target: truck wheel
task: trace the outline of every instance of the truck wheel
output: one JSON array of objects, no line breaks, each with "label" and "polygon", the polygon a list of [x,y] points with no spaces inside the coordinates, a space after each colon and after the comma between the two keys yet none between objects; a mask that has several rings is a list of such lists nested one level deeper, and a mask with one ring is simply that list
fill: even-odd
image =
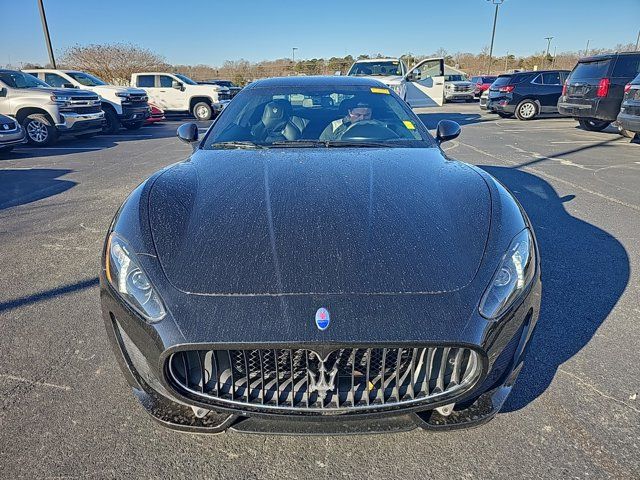
[{"label": "truck wheel", "polygon": [[110,108],[106,108],[104,111],[106,124],[103,129],[103,133],[108,134],[115,134],[120,130],[121,124],[118,118],[116,113]]},{"label": "truck wheel", "polygon": [[144,121],[138,121],[140,122],[130,123],[126,124],[125,127],[128,130],[137,130],[141,128],[144,124]]},{"label": "truck wheel", "polygon": [[609,126],[611,122],[593,119],[578,119],[579,125],[584,129],[590,131],[596,131],[598,132],[603,130]]},{"label": "truck wheel", "polygon": [[538,107],[536,103],[530,100],[525,100],[520,102],[516,108],[515,113],[516,117],[520,120],[530,120],[534,118],[538,115]]},{"label": "truck wheel", "polygon": [[27,134],[28,142],[33,145],[40,146],[45,146],[54,142],[57,138],[57,131],[47,116],[42,114],[31,114],[24,119],[23,126]]},{"label": "truck wheel", "polygon": [[212,113],[212,108],[208,103],[204,102],[199,102],[194,105],[192,112],[193,115],[197,120],[204,121],[211,119]]}]

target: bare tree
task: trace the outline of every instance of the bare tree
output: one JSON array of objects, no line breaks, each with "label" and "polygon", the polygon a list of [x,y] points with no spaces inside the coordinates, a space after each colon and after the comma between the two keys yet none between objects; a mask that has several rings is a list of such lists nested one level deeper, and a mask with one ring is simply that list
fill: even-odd
[{"label": "bare tree", "polygon": [[73,46],[64,51],[59,63],[65,68],[82,70],[93,74],[108,82],[116,84],[128,84],[132,73],[159,69],[166,70],[170,68],[165,62],[163,57],[149,50],[130,44],[113,44],[78,46]]}]

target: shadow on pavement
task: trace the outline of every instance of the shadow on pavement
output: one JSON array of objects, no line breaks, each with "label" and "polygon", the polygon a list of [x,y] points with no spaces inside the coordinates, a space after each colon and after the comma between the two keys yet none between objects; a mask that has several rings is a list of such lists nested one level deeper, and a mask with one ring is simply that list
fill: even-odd
[{"label": "shadow on pavement", "polygon": [[561,198],[547,182],[532,174],[511,168],[482,165],[483,169],[495,177],[509,188],[523,205],[533,224],[540,249],[543,291],[539,322],[522,371],[513,391],[502,410],[508,412],[523,408],[546,390],[560,366],[580,351],[590,340],[612,310],[628,283],[630,275],[629,257],[623,245],[613,236],[600,228],[572,216],[565,210],[564,203],[572,201],[576,196],[570,195]]},{"label": "shadow on pavement", "polygon": [[437,112],[439,113],[418,113],[417,115],[419,118],[428,129],[435,129],[439,121],[445,119],[454,121],[462,126],[476,123],[491,122],[502,120],[499,116],[486,114],[476,113]]},{"label": "shadow on pavement", "polygon": [[96,277],[89,279],[80,281],[73,284],[66,285],[34,294],[28,296],[2,302],[0,302],[0,312],[2,312],[41,301],[75,292],[81,290],[97,286],[99,283],[99,279]]},{"label": "shadow on pavement", "polygon": [[63,192],[75,186],[76,182],[68,180],[62,180],[58,178],[72,172],[72,170],[66,169],[51,169],[30,168],[26,169],[0,169],[0,210],[37,201]]}]

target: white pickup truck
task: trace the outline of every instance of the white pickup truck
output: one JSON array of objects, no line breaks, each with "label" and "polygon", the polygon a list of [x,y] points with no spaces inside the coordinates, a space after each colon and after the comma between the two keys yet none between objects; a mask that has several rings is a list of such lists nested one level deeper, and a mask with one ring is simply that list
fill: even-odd
[{"label": "white pickup truck", "polygon": [[215,114],[219,113],[229,102],[230,93],[228,88],[217,85],[207,85],[199,84],[184,75],[174,73],[152,72],[132,73],[131,86],[144,89],[147,93],[151,102],[166,112],[189,112],[198,120],[208,120]]},{"label": "white pickup truck", "polygon": [[380,58],[376,59],[364,59],[356,61],[349,70],[347,76],[362,76],[375,78],[388,86],[413,107],[441,106],[444,101],[444,84],[445,66],[443,58],[429,58],[421,61],[409,70],[404,62],[397,58]]},{"label": "white pickup truck", "polygon": [[123,126],[130,130],[138,129],[143,126],[146,118],[150,115],[147,95],[144,90],[108,84],[100,79],[86,72],[67,70],[45,69],[26,69],[22,71],[35,76],[50,86],[58,88],[74,88],[91,91],[100,96],[102,109],[105,113],[105,133],[115,133]]}]

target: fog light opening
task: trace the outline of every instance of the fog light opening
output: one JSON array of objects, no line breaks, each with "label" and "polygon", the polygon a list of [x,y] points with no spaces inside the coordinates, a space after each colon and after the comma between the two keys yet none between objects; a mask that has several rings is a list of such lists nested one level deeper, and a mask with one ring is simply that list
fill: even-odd
[{"label": "fog light opening", "polygon": [[209,412],[210,414],[210,410],[205,409],[198,407],[193,406],[191,407],[193,411],[195,416],[200,419],[205,417]]},{"label": "fog light opening", "polygon": [[455,403],[450,404],[439,407],[435,409],[440,415],[445,416],[449,416],[452,412],[455,405]]}]

